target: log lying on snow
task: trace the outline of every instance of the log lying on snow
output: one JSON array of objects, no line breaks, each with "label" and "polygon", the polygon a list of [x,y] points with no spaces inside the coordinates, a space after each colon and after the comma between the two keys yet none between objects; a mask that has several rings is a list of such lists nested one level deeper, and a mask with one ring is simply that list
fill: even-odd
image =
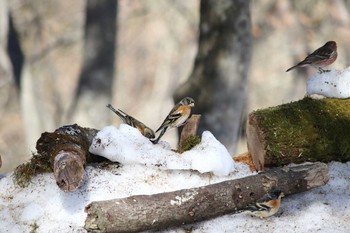
[{"label": "log lying on snow", "polygon": [[51,133],[47,132],[43,133],[37,142],[36,148],[38,153],[50,159],[51,165],[53,168],[56,181],[58,186],[65,192],[73,192],[79,187],[82,182],[85,173],[84,169],[87,162],[91,162],[100,159],[101,157],[90,154],[88,150],[93,138],[98,132],[96,129],[84,128],[75,124],[73,125],[63,126]]},{"label": "log lying on snow", "polygon": [[335,160],[338,161],[350,161],[350,99],[330,99],[332,98],[318,99],[305,98],[300,101],[260,110],[255,111],[249,114],[247,125],[247,137],[248,149],[251,154],[254,165],[257,170],[263,170],[265,166],[280,166],[292,163],[299,163],[307,161],[318,161],[327,162]]},{"label": "log lying on snow", "polygon": [[324,185],[328,180],[328,169],[326,164],[320,163],[306,164],[293,167],[277,168],[251,176],[239,179],[227,181],[207,186],[151,195],[140,195],[104,201],[93,202],[86,207],[86,211],[88,215],[85,222],[85,229],[89,231],[98,232],[135,232],[153,229],[163,229],[175,226],[179,226],[196,222],[235,212],[243,208],[248,204],[255,201],[260,198],[273,188],[277,187],[283,191],[287,195],[301,192]]}]

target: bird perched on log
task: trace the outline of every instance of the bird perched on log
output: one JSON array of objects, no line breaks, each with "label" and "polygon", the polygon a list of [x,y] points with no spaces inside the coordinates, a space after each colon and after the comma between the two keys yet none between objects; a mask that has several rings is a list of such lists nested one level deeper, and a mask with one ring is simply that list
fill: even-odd
[{"label": "bird perched on log", "polygon": [[116,114],[121,118],[124,123],[129,125],[133,127],[138,129],[142,135],[150,139],[154,139],[155,138],[155,134],[153,130],[141,122],[124,112],[122,110],[113,108],[111,104],[108,104],[106,107],[113,111]]},{"label": "bird perched on log", "polygon": [[281,202],[281,198],[284,197],[284,193],[281,190],[275,189],[260,199],[255,203],[250,204],[245,208],[239,211],[240,212],[249,212],[254,215],[258,217],[263,218],[271,216],[275,214],[279,210]]},{"label": "bird perched on log", "polygon": [[150,140],[155,144],[156,144],[164,134],[169,127],[171,128],[174,127],[179,127],[185,124],[191,114],[191,108],[195,106],[194,105],[195,101],[192,98],[188,97],[184,97],[180,102],[175,105],[169,113],[166,118],[161,125],[156,131],[156,133],[160,131],[161,131],[157,139],[153,140]]},{"label": "bird perched on log", "polygon": [[287,72],[297,67],[300,67],[311,66],[319,70],[320,74],[321,73],[330,71],[328,70],[321,69],[333,63],[337,58],[337,45],[335,41],[328,41],[326,44],[319,48],[309,55],[302,61],[300,62],[296,65],[286,70],[286,72]]}]

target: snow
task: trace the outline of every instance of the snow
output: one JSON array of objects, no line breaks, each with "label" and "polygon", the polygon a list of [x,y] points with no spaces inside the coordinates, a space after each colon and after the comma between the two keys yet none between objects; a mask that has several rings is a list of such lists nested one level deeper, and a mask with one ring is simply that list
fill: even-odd
[{"label": "snow", "polygon": [[325,97],[340,98],[350,98],[350,67],[349,67],[341,71],[332,69],[328,72],[320,73],[314,75],[307,79],[307,88],[306,86],[308,96],[316,94],[321,95]]},{"label": "snow", "polygon": [[[133,130],[129,127],[121,126],[120,128],[106,127],[102,135],[97,136],[106,147],[100,150],[113,157],[113,151],[120,153],[118,158],[124,159],[125,164],[120,166],[112,165],[101,167],[97,164],[92,164],[86,167],[86,173],[82,187],[73,193],[64,193],[57,186],[52,173],[35,176],[27,188],[20,188],[14,184],[12,173],[0,180],[0,232],[30,232],[36,224],[39,228],[34,232],[86,232],[83,227],[86,216],[84,209],[90,202],[95,201],[126,197],[132,195],[157,193],[207,185],[230,179],[235,179],[254,174],[250,172],[247,165],[240,163],[234,163],[226,167],[220,162],[216,163],[215,158],[226,162],[226,155],[221,158],[216,154],[226,153],[224,148],[209,132],[202,134],[203,142],[190,153],[181,155],[173,154],[165,141],[158,145],[148,144],[137,131]],[[167,232],[176,233],[184,232],[184,228],[188,229],[192,227],[193,233],[212,232],[288,232],[350,232],[350,162],[346,163],[332,162],[329,166],[330,181],[325,185],[304,193],[288,196],[282,199],[281,210],[274,216],[264,219],[257,218],[245,213],[228,215],[195,224],[191,226],[184,226],[167,230]],[[159,154],[154,153],[163,153],[162,156],[171,157],[159,166],[154,166],[155,161],[164,162]],[[208,170],[214,170],[218,175],[203,172]],[[227,176],[223,175],[228,170],[232,171]],[[142,156],[142,162],[138,161],[137,156]],[[120,142],[116,142],[113,137],[117,137]],[[226,171],[219,173],[219,168]],[[152,154],[156,159],[149,158]],[[175,155],[181,159],[174,159]],[[118,144],[118,148],[112,147]],[[208,157],[210,161],[204,161]],[[170,161],[172,165],[166,163]],[[147,149],[151,150],[148,154]]]},{"label": "snow", "polygon": [[202,173],[211,172],[215,175],[222,176],[226,176],[234,170],[234,164],[232,159],[226,148],[208,131],[203,132],[200,144],[191,150],[183,153],[179,154],[171,150],[169,144],[163,141],[159,144],[155,145],[146,138],[141,136],[137,129],[125,124],[121,124],[119,129],[113,126],[108,126],[99,131],[97,135],[94,139],[90,148],[91,153],[105,157],[114,162],[119,162],[122,164],[143,164],[147,166],[156,166],[162,169],[182,170],[183,169],[190,170],[188,169],[196,170]]}]

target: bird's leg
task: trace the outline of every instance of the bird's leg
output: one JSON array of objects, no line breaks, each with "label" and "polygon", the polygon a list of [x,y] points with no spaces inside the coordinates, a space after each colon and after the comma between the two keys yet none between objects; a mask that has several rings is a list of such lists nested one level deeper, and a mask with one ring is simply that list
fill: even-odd
[{"label": "bird's leg", "polygon": [[318,69],[320,73],[321,75],[321,73],[330,72],[330,70],[325,70],[320,67],[318,67]]},{"label": "bird's leg", "polygon": [[310,64],[312,67],[318,70],[320,74],[327,72],[331,71],[329,70],[325,70],[320,67],[313,64]]},{"label": "bird's leg", "polygon": [[158,137],[159,138],[153,139],[155,140],[151,139],[150,140],[153,144],[157,144],[162,136],[163,136],[166,131],[168,127],[164,127],[166,128],[163,128]]}]

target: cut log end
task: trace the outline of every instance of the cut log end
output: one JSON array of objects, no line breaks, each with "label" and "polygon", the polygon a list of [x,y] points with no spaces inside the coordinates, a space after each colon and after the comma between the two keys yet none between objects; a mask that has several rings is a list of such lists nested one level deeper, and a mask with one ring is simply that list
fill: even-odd
[{"label": "cut log end", "polygon": [[258,126],[256,117],[252,114],[251,114],[247,122],[246,132],[247,136],[247,146],[251,156],[255,169],[258,171],[264,170],[264,157],[266,152],[265,150],[264,141],[264,137],[263,132],[259,128]]},{"label": "cut log end", "polygon": [[58,152],[54,160],[54,173],[57,185],[59,186],[59,188],[65,192],[73,192],[79,187],[83,180],[84,176],[84,162],[81,158],[76,152],[72,151],[67,151],[63,150]]},{"label": "cut log end", "polygon": [[85,211],[88,215],[85,221],[85,229],[89,232],[101,232],[101,230],[98,224],[98,215],[93,213],[91,210],[90,212],[91,204],[85,207]]}]

